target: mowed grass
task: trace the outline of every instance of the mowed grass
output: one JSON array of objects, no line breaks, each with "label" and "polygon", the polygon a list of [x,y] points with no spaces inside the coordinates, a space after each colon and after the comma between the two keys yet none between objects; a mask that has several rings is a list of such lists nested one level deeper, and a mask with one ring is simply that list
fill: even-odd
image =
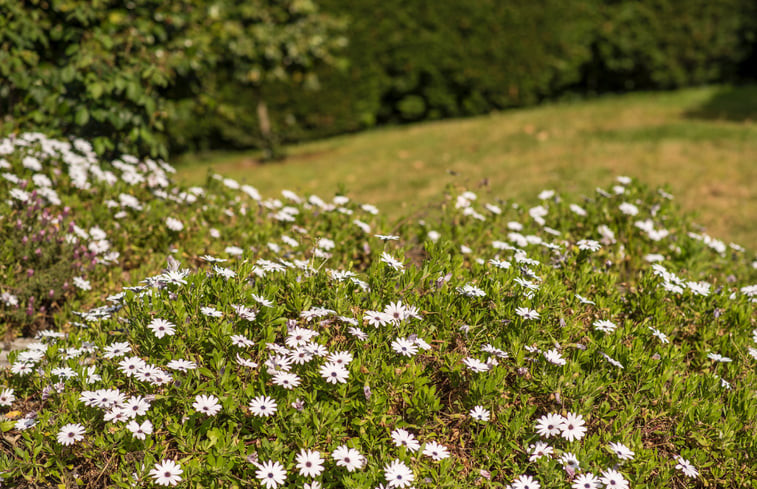
[{"label": "mowed grass", "polygon": [[712,236],[757,250],[757,87],[708,87],[667,92],[629,94],[579,102],[552,104],[477,117],[379,129],[290,147],[285,162],[260,164],[257,153],[211,153],[188,155],[176,161],[182,182],[197,184],[204,182],[209,169],[257,187],[267,195],[285,189],[327,197],[341,191],[364,202],[376,203],[390,217],[400,217],[440,197],[445,186],[451,183],[527,204],[536,202],[536,195],[541,189],[558,188],[563,192],[591,196],[596,186],[605,184],[616,175],[629,175],[651,185],[668,185],[683,210],[697,213],[695,221]]}]

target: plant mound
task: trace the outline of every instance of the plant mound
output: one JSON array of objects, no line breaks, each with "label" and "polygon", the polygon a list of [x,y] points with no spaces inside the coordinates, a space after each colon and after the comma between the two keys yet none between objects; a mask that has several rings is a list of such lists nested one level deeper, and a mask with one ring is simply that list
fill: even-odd
[{"label": "plant mound", "polygon": [[[0,376],[0,476],[8,487],[237,487],[374,488],[473,487],[550,488],[746,486],[757,479],[755,417],[757,272],[746,251],[691,230],[674,208],[672,196],[621,177],[613,187],[573,201],[545,190],[538,205],[525,207],[450,188],[434,218],[408,219],[390,227],[374,216],[378,210],[338,194],[331,201],[284,192],[283,199],[263,199],[255,189],[221,177],[209,178],[206,188],[182,189],[171,182],[167,164],[145,161],[89,162],[85,173],[69,170],[84,146],[27,136],[2,142],[7,212],[25,216],[36,187],[50,218],[30,217],[28,222],[75,220],[61,242],[93,252],[90,287],[78,287],[69,304],[98,304],[78,311],[62,307],[28,349],[11,354],[11,364]],[[125,270],[148,272],[148,276],[111,291]],[[16,288],[3,284],[3,306],[10,310]],[[9,263],[3,263],[3,283],[19,283]],[[91,250],[93,225],[108,248]],[[35,164],[22,155],[21,149],[38,153]],[[67,155],[42,152],[53,143]]]}]

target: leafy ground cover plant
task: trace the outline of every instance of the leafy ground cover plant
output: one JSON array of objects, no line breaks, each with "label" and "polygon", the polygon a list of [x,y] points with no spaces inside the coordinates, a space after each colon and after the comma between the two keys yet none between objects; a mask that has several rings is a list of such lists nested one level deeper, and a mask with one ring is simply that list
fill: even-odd
[{"label": "leafy ground cover plant", "polygon": [[[624,178],[580,202],[548,189],[539,195],[542,204],[529,208],[505,201],[484,202],[473,192],[450,188],[437,220],[406,220],[391,227],[375,217],[378,210],[340,195],[328,200],[286,192],[278,199],[265,199],[254,188],[214,176],[189,205],[173,208],[171,198],[139,200],[151,210],[123,218],[113,230],[134,229],[111,242],[125,244],[143,228],[161,230],[165,270],[101,296],[97,307],[83,308],[72,322],[59,315],[60,330],[40,331],[37,343],[11,355],[11,366],[0,375],[1,476],[10,487],[45,487],[56,484],[83,487],[297,487],[314,488],[505,487],[513,488],[746,487],[755,480],[755,385],[757,268],[750,251],[689,230],[669,194]],[[170,181],[152,194],[181,195]]]}]

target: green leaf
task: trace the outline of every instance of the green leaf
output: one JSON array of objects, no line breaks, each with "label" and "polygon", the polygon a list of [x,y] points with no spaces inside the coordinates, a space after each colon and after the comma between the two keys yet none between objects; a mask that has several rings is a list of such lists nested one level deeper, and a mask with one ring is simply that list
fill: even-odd
[{"label": "green leaf", "polygon": [[89,120],[89,113],[86,107],[80,106],[77,110],[75,116],[75,120],[76,124],[80,126],[84,126]]},{"label": "green leaf", "polygon": [[104,87],[102,83],[95,83],[88,86],[88,90],[91,95],[93,99],[99,99],[103,93],[104,89]]}]

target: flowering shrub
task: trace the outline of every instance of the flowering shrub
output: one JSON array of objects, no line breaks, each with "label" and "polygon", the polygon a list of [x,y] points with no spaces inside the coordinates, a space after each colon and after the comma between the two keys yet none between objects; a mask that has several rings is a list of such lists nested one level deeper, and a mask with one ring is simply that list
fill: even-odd
[{"label": "flowering shrub", "polygon": [[[165,269],[100,299],[102,305],[79,312],[80,327],[72,332],[42,331],[29,349],[11,354],[11,365],[0,377],[0,426],[7,441],[0,455],[0,475],[9,486],[222,487],[388,488],[461,487],[559,488],[745,486],[757,478],[751,455],[757,447],[754,429],[757,344],[755,267],[748,251],[690,231],[664,191],[651,192],[628,179],[579,202],[569,202],[554,192],[542,192],[539,205],[528,208],[485,199],[469,191],[449,195],[438,219],[387,225],[374,217],[377,210],[339,195],[329,201],[285,192],[281,199],[265,199],[253,188],[218,176],[198,193],[198,202],[172,214],[144,197],[145,211],[112,229],[160,228],[167,243],[182,243]],[[157,198],[183,193],[169,181]]]},{"label": "flowering shrub", "polygon": [[77,285],[81,287],[89,286],[84,276],[93,265],[93,254],[83,246],[73,243],[66,239],[66,230],[73,230],[74,223],[67,224],[66,219],[69,209],[53,214],[34,190],[30,193],[14,188],[11,205],[0,203],[0,212],[4,217],[0,222],[0,234],[3,238],[1,250],[2,275],[7,279],[0,300],[0,310],[6,321],[17,327],[26,327],[26,334],[32,336],[35,325],[40,325],[44,329],[50,321],[53,309],[73,295]]}]

